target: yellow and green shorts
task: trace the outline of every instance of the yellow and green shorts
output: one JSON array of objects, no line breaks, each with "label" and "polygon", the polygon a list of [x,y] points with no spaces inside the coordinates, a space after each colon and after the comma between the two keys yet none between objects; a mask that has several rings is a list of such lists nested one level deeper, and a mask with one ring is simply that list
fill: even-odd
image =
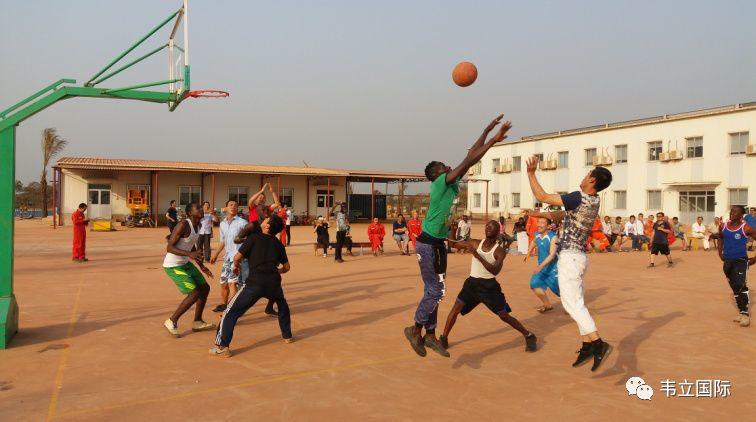
[{"label": "yellow and green shorts", "polygon": [[183,294],[189,294],[199,286],[206,283],[206,281],[199,269],[189,262],[183,265],[174,267],[163,267],[166,273],[176,285],[179,291]]}]

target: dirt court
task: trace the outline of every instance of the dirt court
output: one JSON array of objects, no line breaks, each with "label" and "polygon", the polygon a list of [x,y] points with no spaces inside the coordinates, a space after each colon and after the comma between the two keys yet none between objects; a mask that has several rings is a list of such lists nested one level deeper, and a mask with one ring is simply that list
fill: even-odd
[{"label": "dirt court", "polygon": [[[239,322],[232,345],[232,359],[209,357],[214,333],[191,333],[191,310],[179,323],[183,338],[173,339],[161,325],[182,298],[161,268],[167,229],[125,229],[107,233],[88,233],[88,264],[70,262],[71,227],[52,230],[49,220],[16,221],[15,290],[20,307],[20,331],[7,350],[0,351],[0,420],[161,420],[165,421],[276,420],[526,420],[537,419],[598,420],[603,418],[685,420],[733,420],[756,411],[756,344],[753,327],[741,328],[731,321],[737,314],[716,253],[672,251],[677,267],[646,269],[647,253],[592,254],[586,281],[586,299],[604,338],[616,348],[598,372],[569,366],[579,346],[577,327],[558,305],[553,312],[541,315],[534,309],[538,304],[527,283],[535,262],[522,263],[522,257],[509,256],[499,279],[515,316],[539,337],[539,351],[525,354],[523,337],[481,306],[467,317],[460,317],[450,339],[450,359],[431,352],[422,359],[411,350],[401,331],[410,323],[423,290],[415,257],[400,256],[389,238],[384,257],[357,256],[340,265],[312,254],[312,228],[293,227],[294,245],[289,249],[292,271],[284,276],[284,289],[291,307],[295,344],[283,344],[276,319],[265,316],[260,302]],[[659,388],[663,381],[727,380],[731,385],[729,398],[666,397]],[[449,260],[446,298],[441,304],[438,323],[442,324],[470,268],[470,255],[452,255]],[[655,391],[650,402],[627,394],[625,382],[631,376],[641,376]],[[211,282],[210,309],[218,303],[218,282]],[[355,239],[366,238],[364,225],[354,227]],[[206,309],[206,320],[216,322],[219,316]]]}]

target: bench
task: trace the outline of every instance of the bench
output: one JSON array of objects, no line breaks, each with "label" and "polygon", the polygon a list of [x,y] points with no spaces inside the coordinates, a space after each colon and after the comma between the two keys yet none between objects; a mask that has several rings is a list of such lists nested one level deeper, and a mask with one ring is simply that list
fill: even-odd
[{"label": "bench", "polygon": [[[370,248],[371,246],[371,242],[362,242],[352,241],[352,248],[359,247],[360,251],[360,255],[364,255],[363,248]],[[317,255],[319,250],[317,242],[313,242],[315,254]],[[336,242],[329,242],[329,249],[335,249],[336,247]],[[346,249],[346,247],[343,248]]]}]

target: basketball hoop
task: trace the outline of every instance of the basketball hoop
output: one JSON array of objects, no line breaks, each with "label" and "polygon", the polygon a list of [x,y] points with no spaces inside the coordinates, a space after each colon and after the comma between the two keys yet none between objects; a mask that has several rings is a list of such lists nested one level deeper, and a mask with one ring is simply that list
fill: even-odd
[{"label": "basketball hoop", "polygon": [[195,90],[191,91],[188,91],[186,94],[187,97],[200,98],[222,98],[227,97],[230,95],[228,92],[219,90]]}]

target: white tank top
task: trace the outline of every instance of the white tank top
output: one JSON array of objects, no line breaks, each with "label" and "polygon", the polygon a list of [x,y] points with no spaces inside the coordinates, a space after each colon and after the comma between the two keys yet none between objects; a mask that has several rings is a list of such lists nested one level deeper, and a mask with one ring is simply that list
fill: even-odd
[{"label": "white tank top", "polygon": [[[495,275],[488,271],[476,257],[472,257],[470,276],[477,278],[490,279],[495,278]],[[489,264],[494,264],[496,260],[494,256],[495,252],[499,246],[498,242],[494,244],[490,251],[486,252],[482,250],[484,241],[481,240],[477,249],[478,254]]]},{"label": "white tank top", "polygon": [[[199,236],[190,220],[187,219],[191,231],[189,236],[184,238],[179,238],[179,239],[175,246],[177,249],[188,252],[192,250],[196,243]],[[169,252],[164,257],[163,267],[174,267],[181,266],[189,262],[189,257],[177,255]]]}]

